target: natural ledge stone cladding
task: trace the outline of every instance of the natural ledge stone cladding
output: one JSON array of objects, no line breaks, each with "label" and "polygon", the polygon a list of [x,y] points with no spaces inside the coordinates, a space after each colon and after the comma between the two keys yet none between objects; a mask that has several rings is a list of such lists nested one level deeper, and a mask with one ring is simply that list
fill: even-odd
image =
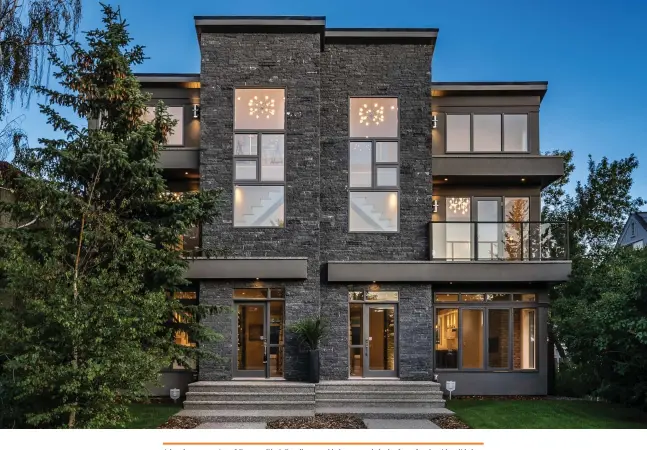
[{"label": "natural ledge stone cladding", "polygon": [[[431,109],[430,70],[433,47],[429,45],[380,44],[376,45],[327,44],[322,52],[319,33],[260,34],[256,33],[204,33],[200,34],[201,53],[201,140],[200,175],[202,189],[223,188],[222,215],[213,223],[202,226],[203,246],[227,248],[236,257],[308,257],[306,280],[280,283],[286,290],[285,329],[298,319],[320,313],[330,321],[332,331],[322,350],[322,375],[327,379],[348,378],[348,286],[326,283],[326,262],[335,260],[428,261],[427,223],[431,215]],[[286,135],[285,228],[233,228],[233,124],[234,88],[242,86],[281,87],[286,89]],[[350,96],[395,96],[399,98],[400,122],[400,221],[398,233],[348,233],[348,116]],[[401,290],[399,359],[400,377],[407,379],[428,379],[431,375],[432,328],[431,323],[431,284],[398,285]],[[212,318],[212,326],[225,337],[221,342],[207,345],[222,357],[218,361],[203,361],[200,366],[200,380],[227,379],[231,377],[232,334],[232,315]],[[201,282],[200,301],[207,304],[232,305],[232,289],[240,286],[231,282],[211,280]],[[286,336],[285,379],[302,380],[307,374],[305,358],[288,332]]]}]

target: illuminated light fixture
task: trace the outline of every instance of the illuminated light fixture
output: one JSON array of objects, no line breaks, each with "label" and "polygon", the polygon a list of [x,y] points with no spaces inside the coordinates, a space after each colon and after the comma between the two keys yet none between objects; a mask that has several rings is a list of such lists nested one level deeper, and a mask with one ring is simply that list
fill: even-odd
[{"label": "illuminated light fixture", "polygon": [[186,172],[185,171],[185,175],[188,175],[190,173]]},{"label": "illuminated light fixture", "polygon": [[249,116],[255,116],[255,118],[265,117],[267,119],[275,115],[275,100],[267,95],[265,95],[264,98],[259,99],[258,96],[254,96],[254,98],[249,100],[248,104],[249,108]]},{"label": "illuminated light fixture", "polygon": [[194,104],[192,109],[193,113],[193,118],[196,119],[200,117],[200,105],[198,104]]},{"label": "illuminated light fixture", "polygon": [[469,198],[448,198],[448,206],[451,212],[455,214],[459,213],[464,216],[469,210],[470,201]]},{"label": "illuminated light fixture", "polygon": [[384,106],[380,106],[378,103],[374,103],[372,107],[366,104],[360,107],[358,113],[360,121],[360,124],[364,124],[367,126],[374,125],[378,125],[384,121]]},{"label": "illuminated light fixture", "polygon": [[439,205],[438,201],[434,199],[432,202],[433,213],[437,213],[438,211]]},{"label": "illuminated light fixture", "polygon": [[526,181],[525,178],[521,178],[521,181],[524,182]]},{"label": "illuminated light fixture", "polygon": [[444,178],[444,181],[448,181],[448,178]]},{"label": "illuminated light fixture", "polygon": [[436,115],[432,115],[432,128],[434,129],[438,128],[437,127],[438,120]]}]

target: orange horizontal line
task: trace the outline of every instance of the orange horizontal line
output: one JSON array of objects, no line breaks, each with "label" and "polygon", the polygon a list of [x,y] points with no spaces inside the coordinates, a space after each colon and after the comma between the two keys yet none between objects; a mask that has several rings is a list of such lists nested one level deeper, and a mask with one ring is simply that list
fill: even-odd
[{"label": "orange horizontal line", "polygon": [[191,445],[220,445],[218,446],[229,445],[241,446],[243,445],[250,446],[254,445],[273,446],[282,445],[280,446],[296,445],[300,446],[311,445],[316,445],[325,446],[329,445],[348,446],[355,446],[362,445],[373,446],[377,445],[404,446],[447,445],[462,445],[469,446],[484,445],[484,442],[163,442],[163,445],[168,446]]}]

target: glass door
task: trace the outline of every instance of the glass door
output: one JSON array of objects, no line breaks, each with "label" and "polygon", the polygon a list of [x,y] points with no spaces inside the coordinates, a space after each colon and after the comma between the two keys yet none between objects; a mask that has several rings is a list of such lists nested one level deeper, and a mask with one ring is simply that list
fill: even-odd
[{"label": "glass door", "polygon": [[237,359],[234,372],[234,376],[240,377],[267,378],[267,352],[266,303],[238,303],[237,308]]},{"label": "glass door", "polygon": [[476,223],[476,260],[488,260],[501,259],[503,255],[503,245],[502,236],[503,226],[501,219],[501,198],[475,198],[474,219]]},{"label": "glass door", "polygon": [[[378,305],[374,304],[363,304],[363,330],[364,340],[363,377],[397,377],[396,365],[397,345],[397,305],[393,304]],[[351,374],[353,369],[351,365]]]}]

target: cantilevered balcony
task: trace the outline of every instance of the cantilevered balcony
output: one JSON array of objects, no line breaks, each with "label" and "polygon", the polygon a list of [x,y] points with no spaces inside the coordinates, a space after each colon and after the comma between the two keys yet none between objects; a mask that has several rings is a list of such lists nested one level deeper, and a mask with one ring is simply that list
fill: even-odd
[{"label": "cantilevered balcony", "polygon": [[436,221],[429,224],[430,240],[430,251],[431,259],[435,261],[559,261],[568,259],[568,228],[566,223],[526,222]]}]

